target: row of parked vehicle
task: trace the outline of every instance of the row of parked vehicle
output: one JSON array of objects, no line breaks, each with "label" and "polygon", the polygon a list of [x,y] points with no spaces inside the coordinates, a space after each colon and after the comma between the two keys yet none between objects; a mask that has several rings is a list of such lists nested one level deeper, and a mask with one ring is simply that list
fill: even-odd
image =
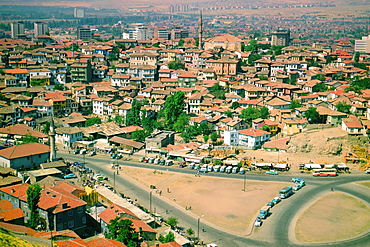
[{"label": "row of parked vehicle", "polygon": [[144,156],[139,159],[139,162],[148,163],[152,163],[158,165],[162,165],[169,166],[173,165],[173,160],[167,160],[159,158],[151,157],[144,157]]},{"label": "row of parked vehicle", "polygon": [[206,164],[202,164],[190,163],[189,165],[189,169],[194,169],[204,173],[212,172],[231,173],[237,174],[238,173],[243,174],[245,173],[245,169],[243,167],[233,166],[220,165]]},{"label": "row of parked vehicle", "polygon": [[74,155],[78,154],[85,155],[87,154],[88,156],[92,156],[96,155],[96,151],[95,150],[89,151],[87,149],[83,149],[78,148],[74,149],[73,154],[76,154]]}]

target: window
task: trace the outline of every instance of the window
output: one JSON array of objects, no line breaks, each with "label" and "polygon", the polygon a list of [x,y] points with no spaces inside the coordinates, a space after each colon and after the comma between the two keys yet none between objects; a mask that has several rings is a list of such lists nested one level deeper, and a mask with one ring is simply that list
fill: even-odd
[{"label": "window", "polygon": [[68,228],[73,228],[74,226],[74,220],[70,220],[69,222],[68,220]]},{"label": "window", "polygon": [[86,216],[82,217],[82,224],[86,224],[86,217],[84,217]]},{"label": "window", "polygon": [[81,207],[78,208],[78,213],[82,213],[83,212],[83,208]]},{"label": "window", "polygon": [[73,210],[69,210],[68,212],[68,216],[72,216],[73,214]]}]

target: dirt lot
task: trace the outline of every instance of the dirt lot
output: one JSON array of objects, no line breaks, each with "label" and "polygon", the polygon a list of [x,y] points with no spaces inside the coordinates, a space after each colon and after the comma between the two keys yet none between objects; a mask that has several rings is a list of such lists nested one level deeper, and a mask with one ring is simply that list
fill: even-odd
[{"label": "dirt lot", "polygon": [[316,242],[340,240],[355,236],[364,232],[370,229],[370,207],[361,201],[351,196],[342,193],[334,192],[323,197],[306,210],[300,217],[297,222],[296,229],[296,239],[303,242]]},{"label": "dirt lot", "polygon": [[[246,192],[242,191],[244,187],[244,180],[216,178],[210,178],[203,176],[197,177],[190,175],[167,172],[158,172],[150,169],[134,168],[124,169],[125,174],[147,186],[154,185],[161,191],[163,196],[184,208],[191,206],[192,212],[197,215],[207,215],[203,220],[226,230],[240,233],[244,233],[260,208],[277,195],[279,190],[284,187],[288,183],[274,182],[264,182],[247,180],[246,187]],[[170,193],[166,192],[169,187]]]}]

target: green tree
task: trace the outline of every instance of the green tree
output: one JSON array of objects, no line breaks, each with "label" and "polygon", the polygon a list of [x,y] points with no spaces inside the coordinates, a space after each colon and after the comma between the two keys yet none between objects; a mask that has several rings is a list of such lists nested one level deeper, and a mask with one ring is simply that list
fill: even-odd
[{"label": "green tree", "polygon": [[325,79],[325,75],[323,74],[317,74],[316,77],[317,80],[324,81]]},{"label": "green tree", "polygon": [[249,106],[251,107],[246,108],[241,111],[241,116],[239,116],[247,122],[247,123],[251,124],[252,120],[259,118],[261,115],[260,111],[257,108],[253,107]]},{"label": "green tree", "polygon": [[261,130],[263,130],[269,132],[271,131],[271,128],[269,126],[265,125],[263,126],[262,126]]},{"label": "green tree", "polygon": [[186,126],[190,125],[189,124],[190,117],[187,114],[183,113],[178,117],[178,118],[174,124],[173,127],[174,130],[178,132],[183,132],[185,130]]},{"label": "green tree", "polygon": [[186,230],[187,235],[191,236],[190,237],[195,233],[193,229],[191,228],[190,228]]},{"label": "green tree", "polygon": [[212,132],[211,136],[210,134],[210,138],[213,144],[214,143],[217,141],[218,137],[218,136],[217,132]]},{"label": "green tree", "polygon": [[45,134],[48,134],[50,130],[50,122],[47,121],[43,126],[42,132]]},{"label": "green tree", "polygon": [[262,55],[255,53],[253,53],[249,55],[248,58],[248,62],[251,66],[254,62],[255,61],[262,58]]},{"label": "green tree", "polygon": [[314,92],[325,92],[329,90],[329,88],[326,84],[320,83],[319,83],[315,85],[314,88]]},{"label": "green tree", "polygon": [[207,143],[209,139],[209,136],[208,135],[204,135],[203,138],[204,142]]},{"label": "green tree", "polygon": [[33,136],[29,133],[25,134],[27,135],[22,136],[19,140],[20,143],[23,144],[36,143],[38,142],[38,138]]},{"label": "green tree", "polygon": [[244,100],[245,96],[245,90],[242,90],[240,94],[240,98],[241,96]]},{"label": "green tree", "polygon": [[290,109],[292,109],[292,110],[297,108],[302,107],[302,103],[301,105],[299,101],[300,100],[294,99],[290,102]]},{"label": "green tree", "polygon": [[218,99],[222,99],[222,100],[226,99],[225,95],[226,91],[225,91],[224,87],[220,86],[219,83],[215,83],[210,89],[210,94],[211,94],[217,98]]},{"label": "green tree", "polygon": [[146,137],[148,137],[150,134],[151,133],[145,130],[136,130],[132,133],[132,137],[135,141],[144,142]]},{"label": "green tree", "polygon": [[351,105],[349,104],[344,103],[346,102],[338,102],[336,105],[337,110],[340,112],[342,112],[348,114],[350,113]]},{"label": "green tree", "polygon": [[232,109],[236,109],[240,107],[240,104],[237,102],[233,102],[230,108]]},{"label": "green tree", "polygon": [[168,63],[168,67],[169,69],[173,69],[177,70],[180,69],[184,69],[185,65],[179,60],[177,59]]},{"label": "green tree", "polygon": [[132,102],[130,111],[129,112],[126,117],[126,126],[136,126],[140,124],[141,123],[140,114],[141,107],[141,103],[134,99]]},{"label": "green tree", "polygon": [[169,224],[171,228],[175,228],[177,226],[178,222],[178,218],[174,217],[169,217],[166,222],[167,222],[168,226]]},{"label": "green tree", "polygon": [[229,118],[231,118],[233,116],[233,112],[229,110],[228,110],[223,113]]},{"label": "green tree", "polygon": [[358,52],[356,52],[354,56],[354,61],[355,63],[359,63],[360,53]]},{"label": "green tree", "polygon": [[163,112],[163,116],[165,120],[165,128],[173,131],[174,125],[180,116],[183,112],[185,104],[185,93],[181,91],[178,91],[174,93],[176,94],[170,96],[166,98],[166,103],[165,101]]},{"label": "green tree", "polygon": [[268,80],[268,77],[264,75],[261,75],[257,77],[261,80]]},{"label": "green tree", "polygon": [[175,236],[173,232],[171,230],[165,237],[162,235],[159,236],[158,240],[162,243],[167,243],[175,241]]},{"label": "green tree", "polygon": [[255,40],[250,40],[248,44],[249,45],[244,46],[244,51],[248,51],[255,52],[257,51],[257,41]]},{"label": "green tree", "polygon": [[317,109],[313,107],[311,107],[305,112],[305,116],[310,124],[317,124],[322,123],[322,121],[321,117],[317,111]]},{"label": "green tree", "polygon": [[121,126],[122,125],[124,124],[124,120],[122,116],[118,115],[116,115],[113,119],[113,120],[116,124]]},{"label": "green tree", "polygon": [[60,84],[56,84],[54,87],[54,90],[63,91],[64,91],[64,86]]},{"label": "green tree", "polygon": [[85,127],[87,127],[97,124],[101,124],[101,122],[102,122],[100,118],[96,117],[91,118],[87,119],[85,123]]},{"label": "green tree", "polygon": [[269,111],[267,107],[264,106],[259,109],[260,115],[261,118],[263,119],[267,119],[269,116]]},{"label": "green tree", "polygon": [[185,43],[186,42],[182,39],[180,39],[178,43],[177,47],[183,47]]},{"label": "green tree", "polygon": [[141,241],[140,237],[138,232],[136,232],[132,221],[128,219],[121,219],[117,216],[116,218],[111,220],[107,227],[108,229],[108,234],[105,236],[110,239],[116,240],[125,244],[126,246],[131,247],[140,247]]},{"label": "green tree", "polygon": [[26,191],[27,197],[27,201],[28,207],[30,211],[30,218],[28,222],[29,226],[33,229],[35,229],[40,225],[41,219],[38,210],[38,204],[40,200],[41,192],[42,188],[39,184],[35,184],[29,186]]}]

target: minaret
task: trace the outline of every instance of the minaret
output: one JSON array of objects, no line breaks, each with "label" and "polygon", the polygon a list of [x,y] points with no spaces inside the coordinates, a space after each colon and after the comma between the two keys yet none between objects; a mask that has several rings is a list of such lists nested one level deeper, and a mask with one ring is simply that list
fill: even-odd
[{"label": "minaret", "polygon": [[52,114],[51,118],[49,134],[50,146],[50,162],[52,162],[56,159],[56,155],[55,140],[55,131],[53,115]]},{"label": "minaret", "polygon": [[198,49],[201,50],[203,49],[202,45],[202,41],[203,27],[202,12],[202,10],[200,10],[199,26],[199,35],[198,39],[199,37]]}]

